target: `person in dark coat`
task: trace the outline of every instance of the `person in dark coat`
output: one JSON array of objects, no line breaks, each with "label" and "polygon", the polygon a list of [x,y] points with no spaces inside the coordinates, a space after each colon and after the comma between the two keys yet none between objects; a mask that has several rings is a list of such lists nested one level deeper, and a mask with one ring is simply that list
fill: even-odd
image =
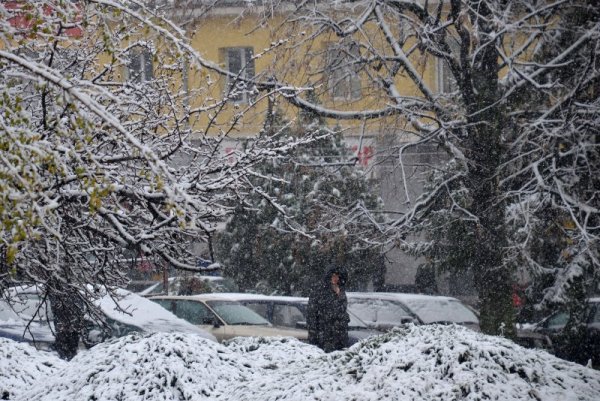
[{"label": "person in dark coat", "polygon": [[344,287],[347,277],[347,273],[342,269],[330,269],[326,274],[322,283],[314,288],[308,301],[307,314],[308,342],[321,348],[326,352],[330,352],[336,350],[340,350],[346,347],[348,343],[348,330],[349,316],[347,312],[347,299]]}]

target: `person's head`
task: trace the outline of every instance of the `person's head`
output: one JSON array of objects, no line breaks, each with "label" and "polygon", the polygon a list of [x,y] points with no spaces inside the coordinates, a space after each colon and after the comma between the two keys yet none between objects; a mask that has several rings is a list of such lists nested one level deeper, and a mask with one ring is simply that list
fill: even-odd
[{"label": "person's head", "polygon": [[333,268],[328,270],[325,279],[326,277],[326,282],[329,284],[333,284],[341,286],[345,286],[345,285],[347,278],[347,274],[345,270],[346,269],[338,268]]}]

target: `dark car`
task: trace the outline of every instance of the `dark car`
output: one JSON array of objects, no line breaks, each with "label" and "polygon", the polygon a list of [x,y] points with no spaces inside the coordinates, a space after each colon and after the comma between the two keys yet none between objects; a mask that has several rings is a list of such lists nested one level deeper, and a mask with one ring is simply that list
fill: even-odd
[{"label": "dark car", "polygon": [[[308,302],[308,298],[302,297],[280,296],[271,296],[255,294],[247,294],[240,293],[236,294],[227,294],[227,296],[232,298],[250,308],[277,326],[302,328],[306,330],[306,310]],[[382,332],[368,327],[362,320],[349,310],[350,321],[348,334],[349,340],[348,346],[374,335],[382,334]]]},{"label": "dark car", "polygon": [[586,364],[591,360],[592,366],[596,368],[600,367],[600,298],[590,298],[588,301],[588,306],[585,317],[585,330],[581,333],[569,333],[565,332],[565,328],[569,319],[569,314],[565,311],[559,311],[551,315],[536,325],[534,331],[545,335],[549,337],[552,343],[552,347],[554,352],[558,357],[575,362]]}]

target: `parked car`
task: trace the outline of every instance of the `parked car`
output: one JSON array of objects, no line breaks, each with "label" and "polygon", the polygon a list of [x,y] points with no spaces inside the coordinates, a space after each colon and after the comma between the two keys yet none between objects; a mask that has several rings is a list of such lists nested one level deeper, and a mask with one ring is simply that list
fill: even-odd
[{"label": "parked car", "polygon": [[[480,331],[478,312],[471,307],[452,297],[417,294],[393,293],[348,293],[349,303],[349,308],[371,327],[383,330],[410,322],[417,324],[459,324],[476,331]],[[548,337],[541,333],[537,333],[530,330],[518,329],[515,342],[520,345],[529,348],[551,349],[551,343]]]},{"label": "parked car", "polygon": [[543,320],[534,326],[534,331],[545,335],[549,337],[552,343],[552,348],[557,357],[584,364],[591,360],[593,367],[600,368],[600,298],[590,298],[588,301],[588,306],[585,318],[585,329],[581,337],[574,339],[572,333],[565,333],[565,328],[569,319],[569,314],[565,311],[558,311]]},{"label": "parked car", "polygon": [[520,327],[520,325],[517,325],[517,329],[515,341],[518,344],[526,348],[532,348],[543,349],[549,352],[554,352],[551,340],[548,336],[542,333],[536,332],[532,330]]},{"label": "parked car", "polygon": [[[98,299],[95,303],[100,309],[104,315],[109,331],[104,330],[90,319],[80,347],[91,346],[109,338],[118,337],[134,332],[146,333],[159,332],[178,332],[198,335],[213,341],[217,341],[215,337],[208,332],[197,327],[165,310],[149,300],[138,295],[122,289],[117,289],[114,297],[108,294]],[[10,288],[10,304],[4,301],[0,302],[0,336],[31,343],[39,348],[48,348],[54,341],[54,320],[50,305],[42,302],[38,291],[35,286]],[[29,324],[30,330],[24,330]]]},{"label": "parked car", "polygon": [[[223,294],[223,295],[236,300],[253,310],[275,325],[280,326],[306,329],[306,311],[308,302],[308,298],[302,297],[278,296],[271,296],[256,294],[250,294],[239,293],[235,294]],[[348,311],[350,319],[348,332],[349,340],[348,346],[374,335],[380,335],[382,332],[378,330],[370,329],[367,324],[350,311]]]},{"label": "parked car", "polygon": [[220,276],[190,275],[192,276],[177,276],[168,278],[168,293],[165,289],[164,281],[155,282],[137,294],[144,296],[163,295],[193,295],[207,293],[231,292],[238,291],[238,288],[232,279]]},{"label": "parked car", "polygon": [[357,315],[370,327],[385,330],[407,323],[422,324],[460,324],[475,330],[479,331],[479,320],[475,311],[457,299],[452,297],[417,294],[373,292],[367,293],[351,292],[347,294],[349,304],[348,308]]},{"label": "parked car", "polygon": [[251,336],[262,337],[293,337],[306,342],[307,336],[306,330],[287,327],[280,327],[274,326],[267,320],[254,311],[231,298],[226,294],[213,293],[188,296],[153,296],[149,298],[177,316],[213,334],[219,342],[240,336],[245,337]]},{"label": "parked car", "polygon": [[36,321],[31,321],[17,314],[9,304],[5,301],[0,301],[0,337],[7,338],[20,342],[25,342],[33,344],[39,349],[50,350],[54,341],[54,335],[52,330],[48,324],[43,324]]}]

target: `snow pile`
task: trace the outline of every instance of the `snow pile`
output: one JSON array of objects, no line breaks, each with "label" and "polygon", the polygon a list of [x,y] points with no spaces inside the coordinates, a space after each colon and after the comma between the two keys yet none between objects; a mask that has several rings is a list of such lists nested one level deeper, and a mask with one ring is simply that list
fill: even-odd
[{"label": "snow pile", "polygon": [[354,377],[355,381],[348,390],[349,394],[363,392],[358,399],[367,400],[385,399],[384,394],[396,400],[451,400],[455,399],[530,400],[600,400],[600,372],[559,359],[543,351],[523,348],[506,339],[483,335],[460,326],[434,326],[411,326],[357,345],[340,358],[345,366],[345,373]]},{"label": "snow pile", "polygon": [[58,370],[67,366],[67,363],[58,357],[55,353],[39,351],[29,344],[16,342],[8,339],[0,338],[0,400],[14,400],[16,395],[32,387],[37,382],[51,376]]},{"label": "snow pile", "polygon": [[508,340],[484,335],[459,326],[445,326],[441,325],[411,326],[358,343],[346,351],[322,355],[318,358],[299,355],[299,360],[271,374],[258,376],[249,389],[241,385],[231,390],[231,399],[244,400],[373,400],[454,400],[458,399],[525,400],[600,400],[600,372],[556,358],[544,351],[525,349]]},{"label": "snow pile", "polygon": [[[152,401],[177,400],[301,401],[306,400],[454,400],[458,399],[475,400],[485,399],[496,400],[593,401],[600,400],[600,372],[556,358],[544,351],[525,349],[507,340],[480,334],[459,326],[409,326],[378,337],[373,337],[346,350],[327,354],[312,346],[287,338],[242,338],[219,344],[188,334],[159,333],[142,336],[129,336],[99,345],[78,355],[72,361],[42,377],[33,385],[32,381],[13,387],[15,396],[11,400],[43,401],[102,400]],[[38,369],[33,358],[29,369]],[[34,387],[27,391],[17,392],[28,387]],[[0,376],[6,379],[4,370]]]},{"label": "snow pile", "polygon": [[301,342],[294,338],[286,337],[238,337],[228,341],[224,344],[228,349],[239,354],[241,358],[247,359],[246,363],[251,363],[267,370],[288,367],[293,364],[297,365],[304,363],[308,360],[326,355],[320,348]]},{"label": "snow pile", "polygon": [[143,335],[135,334],[99,344],[86,352],[81,352],[69,362],[69,366],[55,374],[51,379],[40,382],[39,387],[25,393],[22,399],[31,401],[38,400],[58,401],[63,400],[92,400],[96,401],[133,400],[187,400],[216,399],[232,384],[247,381],[251,375],[247,367],[239,364],[238,355],[217,343],[197,335],[166,333],[152,333]]}]

